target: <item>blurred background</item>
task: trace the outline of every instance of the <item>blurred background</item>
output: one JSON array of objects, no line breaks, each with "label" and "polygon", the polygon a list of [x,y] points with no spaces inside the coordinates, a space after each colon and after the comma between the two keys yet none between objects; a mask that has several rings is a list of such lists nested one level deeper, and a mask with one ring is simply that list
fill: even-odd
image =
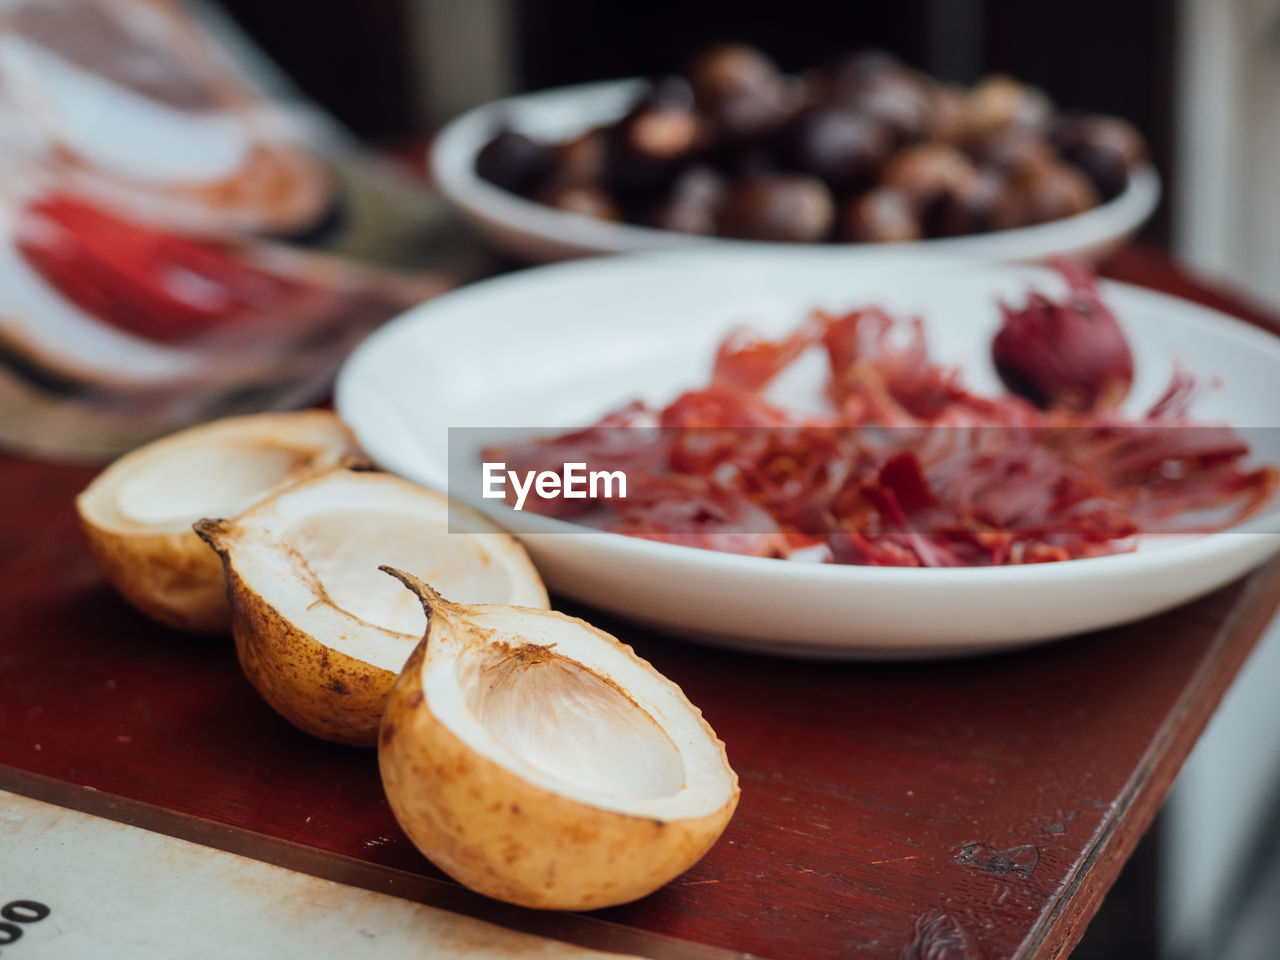
[{"label": "blurred background", "polygon": [[1005,72],[1046,90],[1058,105],[1125,117],[1145,134],[1166,186],[1164,202],[1144,234],[1204,271],[1229,280],[1258,297],[1280,304],[1280,166],[1272,160],[1280,139],[1280,3],[1270,0],[1085,0],[1069,4],[1040,0],[906,0],[891,4],[831,4],[813,1],[654,0],[601,3],[581,0],[316,0],[306,4],[306,27],[300,27],[296,0],[224,0],[224,7],[304,91],[365,140],[387,144],[408,140],[469,107],[508,93],[612,77],[663,74],[679,70],[698,49],[716,40],[736,39],[757,45],[790,71],[809,67],[856,46],[881,46],[942,79],[970,83],[989,72]]}]

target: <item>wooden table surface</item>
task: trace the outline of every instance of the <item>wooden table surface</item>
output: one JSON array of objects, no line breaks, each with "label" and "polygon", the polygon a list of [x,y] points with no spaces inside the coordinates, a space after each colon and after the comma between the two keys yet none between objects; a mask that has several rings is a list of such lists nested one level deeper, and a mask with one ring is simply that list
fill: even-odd
[{"label": "wooden table surface", "polygon": [[[1070,951],[1160,804],[1195,740],[1280,602],[1280,564],[1274,563],[1204,599],[1137,624],[1015,653],[958,661],[900,664],[806,663],[721,651],[655,635],[612,617],[571,607],[622,638],[685,689],[725,741],[742,781],[741,807],[723,838],[695,869],[643,901],[586,916],[540,914],[495,904],[454,886],[416,852],[398,829],[381,794],[374,753],[317,742],[291,728],[263,705],[240,675],[230,640],[187,637],[153,625],[114,597],[94,568],[74,522],[70,499],[95,474],[93,469],[0,460],[0,787],[553,937],[652,957],[935,958],[1062,957]],[[1108,264],[1109,274],[1189,296],[1263,324],[1266,315],[1177,271],[1161,255],[1130,249]]]}]

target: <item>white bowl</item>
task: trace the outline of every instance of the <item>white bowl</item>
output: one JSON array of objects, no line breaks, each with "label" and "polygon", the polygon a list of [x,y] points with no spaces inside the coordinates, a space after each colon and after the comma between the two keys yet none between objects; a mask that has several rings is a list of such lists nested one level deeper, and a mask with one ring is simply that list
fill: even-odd
[{"label": "white bowl", "polygon": [[[504,99],[474,109],[446,125],[431,146],[431,168],[442,194],[494,245],[523,259],[544,262],[594,255],[713,247],[719,249],[796,249],[791,245],[701,237],[629,224],[616,223],[551,208],[502,189],[477,176],[475,157],[503,124],[540,140],[559,141],[621,117],[646,87],[645,80],[623,80],[561,88]],[[821,245],[841,251],[851,262],[888,255],[896,259],[904,254],[1001,261],[1030,261],[1070,255],[1099,258],[1127,238],[1152,214],[1160,195],[1160,180],[1153,168],[1143,167],[1134,173],[1126,190],[1114,199],[1086,213],[1039,225],[965,237],[934,239],[898,245],[855,244]]]},{"label": "white bowl", "polygon": [[[586,261],[534,269],[477,284],[426,303],[379,330],[350,359],[337,382],[337,408],[378,463],[415,481],[444,490],[449,478],[450,428],[538,428],[548,433],[583,426],[634,397],[658,404],[706,381],[716,341],[730,327],[745,320],[767,333],[788,330],[813,306],[844,309],[875,303],[924,317],[934,357],[963,367],[966,382],[981,392],[999,389],[987,353],[998,319],[996,299],[1019,297],[1031,284],[1052,294],[1063,289],[1058,275],[1039,267],[857,263],[813,251],[789,257],[709,250]],[[787,654],[831,656],[927,656],[1011,647],[1129,621],[1172,607],[1233,580],[1280,548],[1280,518],[1274,508],[1233,531],[1198,537],[1146,537],[1136,553],[1027,566],[929,569],[823,565],[731,555],[584,529],[485,500],[477,504],[523,539],[548,584],[556,591],[680,634]],[[1129,336],[1139,369],[1128,409],[1143,410],[1162,392],[1177,357],[1206,384],[1196,415],[1249,428],[1275,427],[1280,416],[1280,339],[1198,305],[1109,282],[1102,287]],[[477,474],[481,436],[454,431],[454,458]],[[466,488],[449,491],[473,502],[479,487]],[[1226,379],[1222,389],[1206,388],[1219,373]]]}]

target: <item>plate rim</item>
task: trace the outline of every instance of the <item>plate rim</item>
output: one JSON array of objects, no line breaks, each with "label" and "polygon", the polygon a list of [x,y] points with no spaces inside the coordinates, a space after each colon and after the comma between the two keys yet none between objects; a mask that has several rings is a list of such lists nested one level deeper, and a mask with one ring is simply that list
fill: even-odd
[{"label": "plate rim", "polygon": [[[1280,532],[1254,529],[1280,510],[1279,498],[1268,509],[1237,526],[1148,552],[1136,551],[1048,563],[990,566],[936,567],[898,567],[846,564],[802,563],[702,549],[587,528],[570,522],[491,505],[484,511],[489,518],[515,537],[573,536],[648,559],[703,566],[710,563],[748,576],[766,572],[792,580],[921,585],[925,577],[931,586],[982,583],[998,576],[1018,581],[1009,587],[1094,577],[1120,565],[1128,573],[1140,575],[1143,567],[1165,567],[1181,562],[1207,561],[1231,551],[1233,536],[1280,538]],[[442,322],[435,314],[460,302],[483,298],[499,288],[556,284],[561,276],[593,272],[644,271],[670,264],[702,272],[710,263],[690,265],[690,261],[742,261],[744,252],[718,248],[706,248],[695,251],[654,251],[624,256],[584,259],[539,266],[479,281],[414,306],[372,332],[343,363],[334,388],[334,406],[340,417],[352,428],[365,451],[383,468],[422,485],[423,481],[402,468],[380,443],[371,443],[359,424],[350,417],[360,370],[387,342],[424,323]],[[1280,331],[1270,331],[1203,304],[1127,282],[1099,279],[1103,294],[1113,293],[1191,314],[1196,323],[1215,324],[1214,334],[1272,352],[1280,369]],[[1018,263],[977,263],[963,259],[951,262],[930,262],[931,271],[972,271],[1057,277],[1048,266]],[[918,269],[920,264],[907,259],[889,264],[860,264],[854,268],[906,270]],[[755,250],[750,256],[778,265],[775,254]],[[795,250],[797,263],[813,263],[813,256]],[[831,264],[849,270],[850,264]]]}]

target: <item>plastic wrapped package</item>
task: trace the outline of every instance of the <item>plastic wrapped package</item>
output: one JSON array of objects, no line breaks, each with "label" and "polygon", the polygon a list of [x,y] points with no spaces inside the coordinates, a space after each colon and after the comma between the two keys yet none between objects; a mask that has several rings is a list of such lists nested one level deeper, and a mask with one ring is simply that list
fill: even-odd
[{"label": "plastic wrapped package", "polygon": [[254,58],[184,7],[161,0],[25,0],[0,11],[0,444],[22,452],[76,458],[107,456],[185,424],[226,414],[305,404],[324,394],[344,356],[368,330],[446,285],[441,274],[415,270],[415,245],[434,228],[435,203],[356,149],[312,107],[266,92]]}]

